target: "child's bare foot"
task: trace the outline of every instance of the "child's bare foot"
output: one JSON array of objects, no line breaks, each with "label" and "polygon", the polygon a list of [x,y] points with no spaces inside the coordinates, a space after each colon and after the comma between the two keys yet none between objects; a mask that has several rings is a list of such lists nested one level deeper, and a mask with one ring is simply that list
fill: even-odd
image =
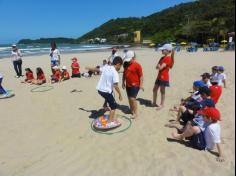
[{"label": "child's bare foot", "polygon": [[170,124],[166,124],[163,126],[170,128],[176,128],[176,125],[171,123]]},{"label": "child's bare foot", "polygon": [[178,111],[178,107],[174,106],[174,107],[169,109],[169,111],[179,112]]},{"label": "child's bare foot", "polygon": [[161,105],[157,107],[156,110],[158,111],[164,108],[164,105]]},{"label": "child's bare foot", "polygon": [[172,133],[171,134],[174,139],[180,140],[183,140],[182,136],[179,134],[175,132],[174,132]]},{"label": "child's bare foot", "polygon": [[136,114],[134,114],[129,118],[133,119],[137,119],[138,117],[138,115]]},{"label": "child's bare foot", "polygon": [[152,103],[152,107],[158,107],[158,105],[156,103]]},{"label": "child's bare foot", "polygon": [[102,108],[106,111],[108,111],[112,110],[108,107],[106,106]]}]

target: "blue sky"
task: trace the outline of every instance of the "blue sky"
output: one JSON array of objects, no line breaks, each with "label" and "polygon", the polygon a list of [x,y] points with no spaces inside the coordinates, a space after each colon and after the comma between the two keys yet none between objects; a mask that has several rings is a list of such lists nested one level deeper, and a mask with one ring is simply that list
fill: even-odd
[{"label": "blue sky", "polygon": [[42,37],[69,37],[76,38],[99,26],[112,18],[125,17],[137,17],[146,16],[177,4],[194,1],[192,0],[120,0],[116,1],[108,0],[0,0],[0,15],[1,19],[0,24],[0,43],[11,43],[16,42],[20,39],[25,38],[36,39]]}]

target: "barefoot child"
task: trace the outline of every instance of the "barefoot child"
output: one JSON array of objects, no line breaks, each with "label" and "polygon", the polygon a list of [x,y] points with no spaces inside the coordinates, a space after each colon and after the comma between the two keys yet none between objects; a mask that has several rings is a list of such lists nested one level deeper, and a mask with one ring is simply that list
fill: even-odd
[{"label": "barefoot child", "polygon": [[46,78],[43,71],[39,66],[37,69],[36,67],[36,71],[37,79],[32,81],[32,84],[41,85],[45,83],[46,83]]},{"label": "barefoot child", "polygon": [[61,72],[58,66],[54,66],[53,68],[54,72],[53,70],[53,75],[51,77],[51,83],[54,84],[52,83],[57,83],[61,81]]},{"label": "barefoot child", "polygon": [[[161,50],[163,55],[164,55],[159,61],[156,67],[157,70],[159,70],[158,76],[155,83],[153,90],[153,106],[157,106],[157,110],[159,110],[163,108],[164,107],[165,97],[165,89],[170,86],[169,81],[169,70],[173,67],[174,61],[174,51],[171,44],[166,44],[159,48],[159,50]],[[157,94],[159,89],[160,89],[161,95],[161,103],[159,107],[157,104]]]},{"label": "barefoot child", "polygon": [[117,104],[113,95],[113,88],[115,89],[119,96],[119,100],[121,101],[122,100],[122,96],[118,85],[119,81],[119,76],[118,72],[122,66],[122,64],[123,62],[121,57],[115,57],[113,61],[112,65],[107,65],[99,69],[86,67],[87,70],[101,72],[101,76],[96,88],[99,94],[105,99],[105,103],[104,104],[108,103],[110,108],[110,113],[109,120],[112,121],[115,116],[115,112],[117,107]]},{"label": "barefoot child", "polygon": [[217,161],[222,162],[224,161],[224,158],[220,143],[221,143],[221,130],[220,125],[218,122],[220,119],[220,113],[216,108],[210,107],[212,108],[206,108],[198,112],[198,114],[203,116],[204,120],[204,125],[205,127],[202,131],[202,128],[196,124],[189,122],[187,124],[183,132],[184,133],[179,134],[176,132],[172,133],[172,137],[175,139],[179,140],[183,140],[190,137],[190,143],[192,147],[197,149],[204,150],[204,149],[209,150],[209,151],[214,150],[215,146],[217,147],[218,153]]},{"label": "barefoot child", "polygon": [[28,83],[32,83],[32,82],[34,79],[33,73],[31,69],[30,68],[26,68],[25,71],[26,71],[25,76],[26,74],[26,78],[24,82]]},{"label": "barefoot child", "polygon": [[81,77],[80,70],[80,66],[78,62],[78,60],[75,56],[73,59],[72,57],[72,62],[71,66],[72,72],[72,76],[70,77],[75,78],[80,78]]},{"label": "barefoot child", "polygon": [[61,80],[63,81],[71,79],[70,78],[70,76],[68,71],[67,70],[66,66],[63,66],[62,69],[62,77],[61,75],[62,79]]},{"label": "barefoot child", "polygon": [[143,73],[141,65],[135,60],[135,55],[134,51],[128,51],[125,56],[124,59],[124,70],[122,88],[125,89],[126,87],[126,90],[129,102],[131,113],[132,111],[133,117],[131,118],[136,119],[138,116],[138,107],[136,98],[140,89],[144,90],[143,87]]}]

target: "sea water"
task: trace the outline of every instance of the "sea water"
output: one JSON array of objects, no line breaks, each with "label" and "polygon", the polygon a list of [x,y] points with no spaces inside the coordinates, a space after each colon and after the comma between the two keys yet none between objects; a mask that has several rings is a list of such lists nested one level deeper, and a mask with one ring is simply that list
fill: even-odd
[{"label": "sea water", "polygon": [[[93,51],[109,49],[113,47],[112,45],[93,45],[87,44],[89,45],[81,44],[57,44],[58,48],[62,54],[65,53],[73,53],[89,51]],[[27,44],[29,45],[24,44],[20,44],[16,46],[22,51],[23,56],[36,55],[40,55],[49,54],[50,52],[50,44]],[[11,57],[11,45],[0,45],[0,59],[3,58]]]}]

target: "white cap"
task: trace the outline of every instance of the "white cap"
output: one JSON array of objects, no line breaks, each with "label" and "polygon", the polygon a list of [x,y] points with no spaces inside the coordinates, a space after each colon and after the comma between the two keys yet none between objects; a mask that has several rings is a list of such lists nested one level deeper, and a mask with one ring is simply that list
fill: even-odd
[{"label": "white cap", "polygon": [[172,44],[166,44],[161,47],[157,49],[159,50],[165,50],[172,51],[173,47],[172,48]]},{"label": "white cap", "polygon": [[16,44],[12,44],[12,47],[16,47]]},{"label": "white cap", "polygon": [[53,66],[53,69],[59,69],[59,67],[57,66]]},{"label": "white cap", "polygon": [[135,59],[135,52],[133,51],[127,51],[127,53],[126,53],[124,58],[124,62],[130,62],[134,57]]},{"label": "white cap", "polygon": [[65,65],[64,67],[63,65],[62,70],[66,70],[67,69]]}]

